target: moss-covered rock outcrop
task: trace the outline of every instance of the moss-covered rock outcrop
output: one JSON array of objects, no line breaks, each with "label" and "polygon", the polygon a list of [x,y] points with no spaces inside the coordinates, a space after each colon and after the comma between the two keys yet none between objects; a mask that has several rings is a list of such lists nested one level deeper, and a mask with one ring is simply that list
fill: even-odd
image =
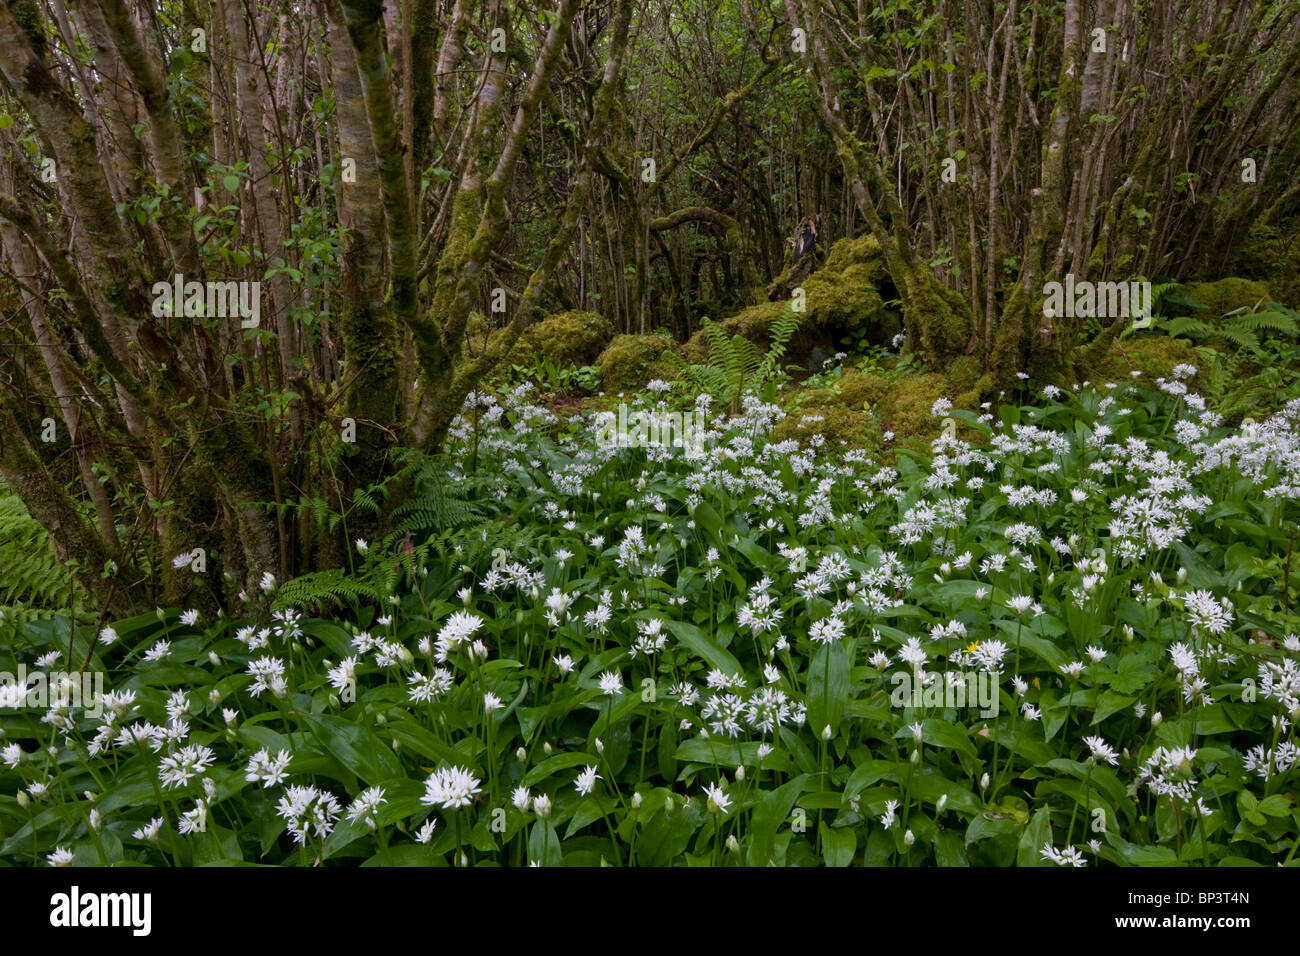
[{"label": "moss-covered rock outcrop", "polygon": [[1183,339],[1157,334],[1140,334],[1112,344],[1109,350],[1099,359],[1081,365],[1080,373],[1094,384],[1126,381],[1135,370],[1151,377],[1169,377],[1174,367],[1181,364],[1204,365],[1204,360],[1191,343]]},{"label": "moss-covered rock outcrop", "polygon": [[937,375],[917,375],[904,378],[894,383],[880,404],[878,414],[884,428],[894,433],[896,439],[915,438],[927,441],[937,437],[942,427],[942,420],[933,416],[932,409],[934,402],[945,396],[948,390],[944,377]]},{"label": "moss-covered rock outcrop", "polygon": [[833,448],[877,448],[881,441],[881,430],[878,422],[869,412],[835,405],[801,407],[791,412],[774,427],[772,436],[775,441],[794,440],[805,446],[819,435],[826,446]]},{"label": "moss-covered rock outcrop", "polygon": [[[829,355],[835,351],[841,338],[847,333],[865,326],[870,329],[869,340],[885,344],[901,330],[901,322],[897,311],[886,306],[886,301],[895,297],[879,243],[872,235],[838,240],[829,250],[821,267],[798,283],[806,307],[798,334],[787,350],[791,363],[805,364],[814,349],[820,348]],[[789,308],[791,299],[761,303],[743,310],[723,320],[720,324],[728,334],[739,334],[759,344],[765,344],[771,325]],[[687,346],[688,353],[696,354],[707,351],[698,333]],[[777,280],[782,292],[791,292]]]},{"label": "moss-covered rock outcrop", "polygon": [[1193,299],[1204,304],[1211,319],[1242,308],[1252,309],[1258,304],[1271,298],[1268,287],[1260,281],[1237,277],[1229,277],[1214,281],[1188,284],[1183,291]]},{"label": "moss-covered rock outcrop", "polygon": [[598,313],[582,311],[567,311],[549,315],[524,330],[507,359],[506,365],[531,365],[536,358],[541,357],[562,365],[580,366],[592,364],[602,350],[614,338],[614,330],[610,321]]},{"label": "moss-covered rock outcrop", "polygon": [[845,369],[839,383],[840,396],[847,407],[859,409],[876,405],[881,402],[888,392],[890,387],[889,382],[881,376],[873,373],[850,368]]},{"label": "moss-covered rock outcrop", "polygon": [[615,337],[594,362],[601,369],[603,389],[608,395],[640,388],[653,379],[673,380],[679,377],[678,367],[662,357],[665,351],[681,351],[673,339],[666,335],[636,335],[622,334]]}]

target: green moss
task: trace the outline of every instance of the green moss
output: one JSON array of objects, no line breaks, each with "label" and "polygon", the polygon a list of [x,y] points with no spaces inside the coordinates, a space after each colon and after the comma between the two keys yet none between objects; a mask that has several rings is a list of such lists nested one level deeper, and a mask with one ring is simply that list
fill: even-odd
[{"label": "green moss", "polygon": [[879,412],[883,427],[894,432],[896,440],[907,438],[930,440],[938,435],[942,426],[942,420],[933,416],[931,410],[934,402],[945,395],[945,380],[939,375],[922,375],[903,378],[891,386],[881,405]]},{"label": "green moss", "polygon": [[[882,341],[898,332],[897,314],[885,308],[881,291],[888,278],[880,245],[872,235],[840,240],[831,247],[824,265],[800,283],[805,295],[806,309],[801,326],[802,330],[825,330],[840,334],[863,324],[875,324]],[[762,302],[725,319],[720,325],[730,334],[740,334],[758,343],[763,343],[771,326],[788,306],[788,301]]]},{"label": "green moss", "polygon": [[871,414],[863,410],[836,406],[817,406],[804,408],[791,412],[774,427],[772,434],[775,441],[794,440],[806,445],[816,434],[822,436],[826,447],[835,448],[845,447],[850,448],[879,447],[881,439],[880,425]]},{"label": "green moss", "polygon": [[533,324],[523,332],[507,359],[506,364],[531,365],[535,358],[542,357],[563,365],[579,366],[591,364],[613,337],[614,331],[610,322],[596,312],[568,311],[550,315]]},{"label": "green moss", "polygon": [[1267,301],[1270,297],[1269,289],[1262,282],[1238,277],[1230,277],[1211,282],[1195,283],[1188,286],[1185,291],[1193,298],[1205,304],[1212,316],[1219,316],[1240,308],[1252,309],[1263,300]]},{"label": "green moss", "polygon": [[946,375],[954,392],[965,393],[972,390],[983,374],[983,368],[980,359],[973,356],[961,356],[954,360],[946,370]]},{"label": "green moss", "polygon": [[466,341],[471,354],[477,355],[486,350],[491,339],[492,331],[485,318],[481,313],[471,312],[466,322],[465,333]]},{"label": "green moss", "polygon": [[692,364],[707,364],[709,353],[708,347],[702,331],[694,333],[688,341],[681,346],[681,354],[686,361]]},{"label": "green moss", "polygon": [[[721,321],[720,325],[730,335],[739,334],[757,343],[765,342],[771,327],[787,308],[787,303],[783,301],[765,302],[745,309]],[[697,332],[691,341],[703,344],[702,333]]]},{"label": "green moss", "polygon": [[1164,335],[1141,334],[1113,344],[1101,360],[1080,369],[1082,375],[1095,384],[1127,381],[1132,371],[1139,371],[1150,377],[1169,377],[1174,367],[1180,364],[1201,365],[1204,360],[1189,341]]},{"label": "green moss", "polygon": [[944,367],[968,341],[970,334],[970,306],[960,294],[941,285],[932,275],[920,274],[916,278],[909,300],[909,348],[921,352],[928,366],[935,368]]},{"label": "green moss", "polygon": [[793,392],[793,396],[799,410],[814,407],[847,406],[843,399],[842,394],[837,394],[834,390],[823,388],[800,388]]},{"label": "green moss", "polygon": [[1195,348],[1186,340],[1167,336],[1151,335],[1120,343],[1133,367],[1152,377],[1169,377],[1174,367],[1181,364],[1198,365],[1202,360]]},{"label": "green moss", "polygon": [[833,273],[841,272],[853,265],[869,265],[877,271],[876,280],[883,278],[885,274],[883,254],[878,241],[873,235],[868,234],[855,238],[845,238],[833,243],[822,270]]},{"label": "green moss", "polygon": [[883,399],[889,390],[889,383],[882,377],[873,373],[852,369],[845,369],[840,382],[840,396],[847,407],[860,409],[868,405],[876,405]]},{"label": "green moss", "polygon": [[670,336],[654,335],[631,335],[623,334],[615,337],[609,345],[596,359],[595,364],[601,369],[603,388],[606,393],[626,392],[641,387],[654,378],[672,380],[678,378],[678,370],[671,362],[663,360],[662,356],[665,351],[675,349],[675,344]]}]

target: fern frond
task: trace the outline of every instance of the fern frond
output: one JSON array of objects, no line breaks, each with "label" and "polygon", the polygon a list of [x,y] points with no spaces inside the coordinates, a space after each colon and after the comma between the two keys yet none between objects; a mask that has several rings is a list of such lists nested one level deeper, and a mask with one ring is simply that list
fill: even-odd
[{"label": "fern frond", "polygon": [[355,577],[340,569],[334,569],[326,571],[311,572],[290,580],[279,587],[274,596],[272,607],[277,610],[313,606],[324,609],[332,605],[342,608],[348,603],[355,604],[364,598],[376,601],[380,600],[380,591],[374,586]]},{"label": "fern frond", "polygon": [[1201,338],[1214,334],[1215,328],[1204,320],[1190,316],[1179,316],[1164,320],[1159,326],[1169,335],[1174,336],[1182,335],[1193,338]]},{"label": "fern frond", "polygon": [[394,533],[398,535],[414,532],[433,533],[461,526],[481,515],[480,509],[472,502],[449,492],[445,478],[446,462],[436,457],[407,451],[404,461],[414,476],[410,496],[392,511],[390,518]]},{"label": "fern frond", "polygon": [[791,308],[787,308],[771,328],[769,349],[755,375],[760,384],[772,378],[778,369],[780,360],[784,355],[788,344],[801,326],[801,316]]},{"label": "fern frond", "polygon": [[28,512],[20,498],[4,494],[0,499],[0,604],[21,604],[30,609],[53,608],[66,608],[70,595],[69,574],[55,557],[47,532]]},{"label": "fern frond", "polygon": [[1296,318],[1281,311],[1267,311],[1242,314],[1224,325],[1232,325],[1241,327],[1253,332],[1269,331],[1280,332],[1293,336],[1300,333],[1300,327],[1297,323]]},{"label": "fern frond", "polygon": [[1236,322],[1229,322],[1223,324],[1218,330],[1219,335],[1238,348],[1248,351],[1256,351],[1259,347],[1259,338],[1244,323]]}]

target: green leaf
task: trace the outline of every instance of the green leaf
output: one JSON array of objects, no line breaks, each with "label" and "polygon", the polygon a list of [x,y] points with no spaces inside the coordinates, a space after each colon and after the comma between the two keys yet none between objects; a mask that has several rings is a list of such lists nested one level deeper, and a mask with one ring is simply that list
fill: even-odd
[{"label": "green leaf", "polygon": [[839,640],[821,646],[810,663],[807,695],[808,721],[815,734],[820,734],[824,727],[829,726],[833,733],[838,730],[850,693],[850,660],[848,652]]},{"label": "green leaf", "polygon": [[370,730],[333,715],[303,715],[322,746],[344,766],[370,785],[377,785],[385,779],[402,775],[402,768],[392,751]]},{"label": "green leaf", "polygon": [[529,862],[536,862],[542,866],[556,867],[563,865],[563,855],[561,850],[559,834],[549,820],[539,820],[534,822],[528,840]]},{"label": "green leaf", "polygon": [[1041,855],[1042,847],[1052,843],[1052,833],[1050,821],[1050,811],[1048,807],[1042,807],[1035,811],[1029,823],[1022,833],[1018,846],[1017,865],[1024,867],[1039,867],[1048,864]]},{"label": "green leaf", "polygon": [[665,625],[677,638],[680,643],[713,667],[721,670],[728,674],[738,674],[743,673],[741,666],[735,658],[693,624],[683,621],[668,621]]},{"label": "green leaf", "polygon": [[531,787],[545,780],[558,771],[578,766],[594,765],[599,763],[598,759],[587,753],[570,753],[556,754],[542,761],[527,774],[522,781],[523,785]]},{"label": "green leaf", "polygon": [[937,865],[945,867],[966,867],[970,865],[961,837],[956,833],[946,830],[940,832],[934,842],[936,861]]},{"label": "green leaf", "polygon": [[228,174],[223,179],[223,184],[228,192],[234,194],[238,192],[241,184],[241,180],[239,176],[232,174]]},{"label": "green leaf", "polygon": [[636,840],[635,851],[637,866],[668,866],[684,852],[689,843],[695,828],[691,812],[675,803],[673,811],[658,810],[645,825]]},{"label": "green leaf", "polygon": [[977,752],[969,737],[966,729],[943,719],[931,718],[922,722],[922,737],[925,742],[949,749],[954,749],[972,758],[977,758]]},{"label": "green leaf", "polygon": [[1258,804],[1258,812],[1275,817],[1285,817],[1290,811],[1291,807],[1287,797],[1281,794],[1275,794],[1267,797]]},{"label": "green leaf", "polygon": [[789,824],[789,817],[808,779],[808,774],[801,774],[780,787],[765,794],[753,811],[750,822],[747,861],[750,866],[765,866],[772,861],[775,848],[775,839],[778,828]]},{"label": "green leaf", "polygon": [[[1135,694],[1157,677],[1157,671],[1146,658],[1138,654],[1127,654],[1121,658],[1116,672],[1109,675],[1102,675],[1100,679],[1108,684],[1117,694],[1126,695]],[[1098,717],[1094,722],[1098,722],[1103,718]]]},{"label": "green leaf", "polygon": [[828,867],[846,867],[851,865],[856,848],[856,838],[853,830],[848,828],[830,828],[823,821],[819,825],[819,833],[822,845],[823,857]]}]

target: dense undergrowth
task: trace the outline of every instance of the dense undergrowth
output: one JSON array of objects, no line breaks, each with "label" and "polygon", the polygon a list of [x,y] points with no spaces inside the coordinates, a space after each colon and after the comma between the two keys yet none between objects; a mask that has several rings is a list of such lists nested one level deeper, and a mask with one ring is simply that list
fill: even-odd
[{"label": "dense undergrowth", "polygon": [[7,863],[531,864],[1294,865],[1300,832],[1294,720],[1300,715],[1300,642],[1290,591],[1300,478],[1300,400],[1263,421],[1230,426],[1197,392],[1203,375],[1183,365],[1172,376],[1042,389],[1025,404],[956,411],[941,397],[923,412],[937,426],[935,442],[856,450],[816,431],[816,414],[784,411],[750,394],[739,415],[658,381],[632,401],[634,412],[698,411],[710,423],[700,446],[600,444],[592,415],[559,416],[528,401],[528,389],[473,397],[457,431],[448,489],[479,504],[436,530],[355,543],[353,572],[265,585],[272,618],[206,620],[171,610],[68,632],[67,618],[28,621],[0,656],[0,669],[38,674],[89,665],[106,676],[103,715],[76,703],[0,712],[0,858]]}]

